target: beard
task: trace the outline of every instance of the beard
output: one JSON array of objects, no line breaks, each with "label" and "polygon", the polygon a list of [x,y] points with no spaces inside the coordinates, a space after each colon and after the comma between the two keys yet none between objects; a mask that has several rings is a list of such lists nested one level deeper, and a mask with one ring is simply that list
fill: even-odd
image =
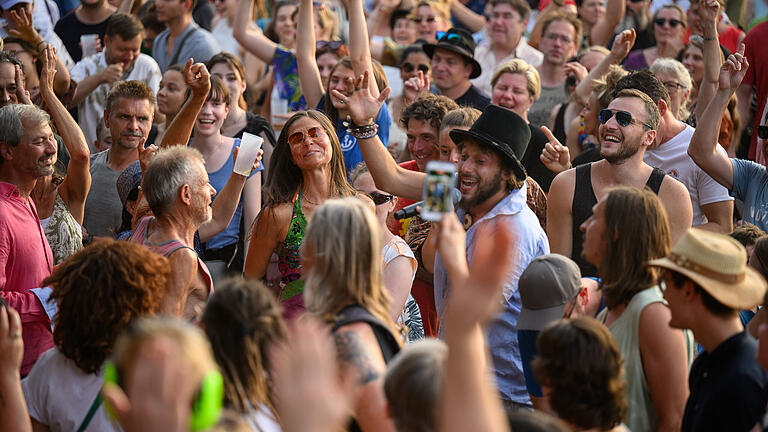
[{"label": "beard", "polygon": [[472,197],[462,197],[458,204],[458,206],[466,210],[469,210],[481,204],[489,199],[498,192],[504,189],[505,185],[502,179],[501,170],[499,169],[493,177],[492,179],[480,179],[477,186],[477,192]]},{"label": "beard", "polygon": [[604,154],[602,144],[600,153],[602,157],[612,165],[618,165],[624,162],[633,156],[638,152],[640,148],[640,143],[638,139],[637,142],[628,142],[625,140],[621,145],[619,149],[615,153],[609,154]]}]

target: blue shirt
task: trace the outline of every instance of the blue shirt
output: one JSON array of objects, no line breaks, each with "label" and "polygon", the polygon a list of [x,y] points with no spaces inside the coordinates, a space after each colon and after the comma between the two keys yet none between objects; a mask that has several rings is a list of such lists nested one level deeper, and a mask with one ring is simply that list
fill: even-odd
[{"label": "blue shirt", "polygon": [[[491,352],[493,363],[493,371],[497,379],[497,385],[502,399],[522,404],[531,405],[526,385],[516,327],[521,305],[518,283],[519,278],[523,271],[535,257],[549,253],[548,240],[535,215],[527,205],[527,184],[519,189],[513,190],[488,213],[474,223],[466,233],[467,259],[470,264],[474,246],[474,237],[478,226],[492,219],[508,226],[516,243],[513,248],[512,264],[503,286],[502,311],[493,318],[487,328],[487,342]],[[435,256],[434,277],[435,303],[439,319],[442,323],[446,299],[450,290],[450,280],[438,251]],[[457,215],[461,221],[466,211],[458,208]]]},{"label": "blue shirt", "polygon": [[[240,221],[243,215],[242,193],[235,212],[227,228],[210,239],[205,243],[206,249],[218,249],[236,243],[239,239],[239,233]],[[230,150],[230,155],[221,168],[214,172],[208,172],[210,184],[217,190],[216,195],[212,198],[215,200],[218,196],[219,192],[223,189],[232,173],[234,166],[234,157]],[[235,138],[232,149],[240,146],[240,138]],[[249,175],[249,179],[255,173],[263,170],[263,165]]]},{"label": "blue shirt", "polygon": [[521,329],[517,331],[518,341],[527,391],[531,395],[537,397],[543,397],[543,392],[535,377],[531,364],[537,353],[537,338],[540,332],[537,330],[525,330]]},{"label": "blue shirt", "polygon": [[[221,51],[217,41],[211,33],[200,27],[193,21],[174,41],[173,52],[169,54],[167,42],[171,31],[167,29],[158,34],[154,41],[153,48],[153,57],[163,73],[172,65],[171,61],[177,52],[176,63],[184,65],[189,58],[193,58],[195,62],[205,63],[214,55]],[[180,43],[188,33],[192,33],[185,39],[183,44]]]},{"label": "blue shirt", "polygon": [[[347,133],[346,129],[343,125],[342,119],[339,119],[335,125],[337,134],[343,154],[347,175],[349,175],[359,163],[364,162],[358,142],[356,138]],[[387,146],[390,129],[392,121],[385,101],[380,109],[375,122],[378,126],[377,135],[385,147]],[[320,100],[317,108],[319,111],[324,112],[325,95]]]},{"label": "blue shirt", "polygon": [[765,167],[755,162],[746,160],[732,158],[731,161],[733,169],[733,187],[730,195],[744,202],[743,218],[744,222],[748,222],[753,224],[764,231],[768,230],[768,174]]}]

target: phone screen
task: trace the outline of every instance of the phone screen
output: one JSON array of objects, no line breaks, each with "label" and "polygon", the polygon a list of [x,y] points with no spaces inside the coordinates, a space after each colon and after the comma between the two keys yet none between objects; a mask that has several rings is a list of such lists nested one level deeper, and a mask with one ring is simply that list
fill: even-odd
[{"label": "phone screen", "polygon": [[424,202],[421,214],[423,219],[433,221],[441,220],[443,214],[452,211],[452,190],[454,186],[454,179],[455,169],[430,168],[428,165],[427,170],[425,183]]}]

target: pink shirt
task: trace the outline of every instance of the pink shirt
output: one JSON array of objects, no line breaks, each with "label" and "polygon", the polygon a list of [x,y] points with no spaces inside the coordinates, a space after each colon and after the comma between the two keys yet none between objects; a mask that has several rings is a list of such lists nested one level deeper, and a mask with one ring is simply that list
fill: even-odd
[{"label": "pink shirt", "polygon": [[14,184],[0,182],[0,295],[7,304],[18,311],[21,317],[23,327],[22,331],[25,348],[21,371],[22,376],[27,374],[40,354],[54,346],[50,326],[50,321],[41,303],[30,289],[40,287],[43,280],[51,274],[53,266],[52,252],[40,224],[34,203],[30,200],[28,205]]}]

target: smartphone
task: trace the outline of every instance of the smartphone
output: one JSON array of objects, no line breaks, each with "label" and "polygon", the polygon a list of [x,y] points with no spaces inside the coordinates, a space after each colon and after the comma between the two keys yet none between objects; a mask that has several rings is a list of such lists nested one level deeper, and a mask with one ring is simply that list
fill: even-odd
[{"label": "smartphone", "polygon": [[456,182],[456,173],[457,169],[455,164],[443,161],[429,161],[426,166],[426,178],[424,183],[423,196],[423,204],[421,212],[421,216],[424,220],[431,221],[437,221],[441,220],[444,214],[452,211],[453,207],[452,197]]}]

